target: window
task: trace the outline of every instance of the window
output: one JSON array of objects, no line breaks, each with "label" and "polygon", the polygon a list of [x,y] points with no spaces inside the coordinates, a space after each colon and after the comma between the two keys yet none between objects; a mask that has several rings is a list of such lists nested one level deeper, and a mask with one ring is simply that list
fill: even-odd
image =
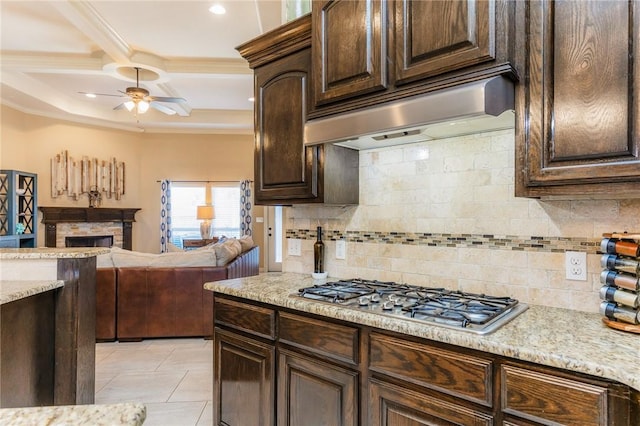
[{"label": "window", "polygon": [[[171,217],[172,243],[181,248],[183,239],[200,239],[200,220],[196,219],[197,206],[206,204],[207,183],[179,183],[172,183],[171,190]],[[215,217],[212,222],[213,233],[214,237],[240,237],[240,190],[237,183],[208,183],[211,193],[210,198],[215,210]]]}]

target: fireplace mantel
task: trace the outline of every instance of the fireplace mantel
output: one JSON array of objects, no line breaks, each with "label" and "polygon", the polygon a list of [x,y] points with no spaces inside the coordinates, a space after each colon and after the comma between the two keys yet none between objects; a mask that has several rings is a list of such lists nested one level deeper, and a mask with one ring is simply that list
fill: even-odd
[{"label": "fireplace mantel", "polygon": [[70,207],[47,207],[39,206],[38,208],[42,213],[42,221],[45,225],[45,247],[56,247],[57,227],[57,223],[81,222],[79,223],[100,222],[121,222],[123,227],[123,249],[132,250],[132,227],[135,220],[135,214],[141,208],[92,208]]}]

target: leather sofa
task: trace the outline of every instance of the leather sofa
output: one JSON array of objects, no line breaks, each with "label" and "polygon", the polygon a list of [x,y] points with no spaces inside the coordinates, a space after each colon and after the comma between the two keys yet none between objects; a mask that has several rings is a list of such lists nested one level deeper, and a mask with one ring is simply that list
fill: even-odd
[{"label": "leather sofa", "polygon": [[213,334],[213,293],[203,288],[204,283],[214,281],[255,275],[259,274],[259,247],[256,246],[241,254],[224,266],[198,267],[110,267],[97,269],[96,298],[96,341],[138,341],[146,338],[169,337],[201,337],[210,338]]}]

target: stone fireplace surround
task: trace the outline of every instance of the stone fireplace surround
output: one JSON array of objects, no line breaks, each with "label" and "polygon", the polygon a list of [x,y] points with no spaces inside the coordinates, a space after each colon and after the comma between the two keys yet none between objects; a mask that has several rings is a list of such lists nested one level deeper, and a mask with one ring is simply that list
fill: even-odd
[{"label": "stone fireplace surround", "polygon": [[89,208],[67,207],[38,207],[42,214],[42,221],[45,225],[45,247],[65,247],[65,236],[94,236],[113,235],[113,245],[132,251],[132,231],[135,214],[140,208]]}]

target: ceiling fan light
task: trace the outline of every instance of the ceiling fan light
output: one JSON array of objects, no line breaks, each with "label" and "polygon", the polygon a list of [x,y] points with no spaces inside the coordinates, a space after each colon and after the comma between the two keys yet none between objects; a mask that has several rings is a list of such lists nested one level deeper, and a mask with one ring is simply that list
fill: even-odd
[{"label": "ceiling fan light", "polygon": [[222,5],[218,4],[213,4],[209,9],[210,12],[217,15],[222,15],[226,13],[226,10]]},{"label": "ceiling fan light", "polygon": [[131,112],[134,108],[135,107],[135,103],[131,100],[124,102],[124,105],[127,110]]},{"label": "ceiling fan light", "polygon": [[146,101],[142,100],[138,102],[137,107],[137,112],[140,113],[145,113],[147,112],[149,108],[149,103]]}]

